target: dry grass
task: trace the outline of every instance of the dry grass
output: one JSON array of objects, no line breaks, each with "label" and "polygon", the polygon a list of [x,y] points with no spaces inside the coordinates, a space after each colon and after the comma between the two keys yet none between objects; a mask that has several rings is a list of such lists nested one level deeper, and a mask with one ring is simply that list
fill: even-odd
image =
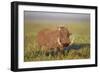
[{"label": "dry grass", "polygon": [[[89,24],[70,24],[65,27],[68,27],[69,28],[69,32],[70,30],[72,34],[71,38],[75,37],[74,38],[74,43],[68,47],[66,49],[65,47],[64,54],[60,54],[54,55],[51,54],[47,55],[45,53],[41,52],[41,50],[38,46],[36,40],[36,36],[39,31],[45,28],[54,28],[57,26],[53,24],[54,25],[50,24],[52,25],[48,24],[50,25],[44,24],[38,24],[34,23],[34,24],[25,23],[25,24],[24,28],[25,26],[24,39],[24,60],[25,62],[30,61],[37,61],[52,60],[58,60],[73,59],[85,59],[90,58],[90,30],[89,26],[90,28]],[[51,38],[53,38],[52,36]]]}]

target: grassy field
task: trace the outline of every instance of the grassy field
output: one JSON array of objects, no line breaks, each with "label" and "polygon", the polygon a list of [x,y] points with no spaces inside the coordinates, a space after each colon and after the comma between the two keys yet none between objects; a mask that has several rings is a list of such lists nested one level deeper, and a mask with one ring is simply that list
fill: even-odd
[{"label": "grassy field", "polygon": [[[74,40],[73,44],[66,48],[70,50],[64,50],[65,54],[60,54],[53,56],[50,54],[48,56],[44,54],[41,54],[41,52],[40,47],[39,49],[36,41],[36,36],[39,31],[45,28],[56,28],[56,25],[52,24],[48,24],[34,23],[33,24],[29,23],[25,23],[24,30],[24,60],[25,62],[34,61],[39,61],[54,60],[60,60],[75,59],[86,59],[90,58],[90,25],[86,23],[77,23],[79,24],[72,23],[68,25],[65,25],[65,27],[67,27],[71,33],[72,33],[71,38],[74,38]],[[52,36],[51,38],[53,38]]]}]

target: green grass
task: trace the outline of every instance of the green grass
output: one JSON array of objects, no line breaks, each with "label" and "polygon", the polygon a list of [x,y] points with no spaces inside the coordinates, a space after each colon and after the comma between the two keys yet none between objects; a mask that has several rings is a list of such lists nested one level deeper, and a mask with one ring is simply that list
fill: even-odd
[{"label": "green grass", "polygon": [[39,31],[45,28],[51,28],[49,27],[54,28],[57,26],[53,24],[43,24],[37,23],[39,24],[35,23],[33,24],[25,23],[24,30],[24,60],[25,62],[32,61],[44,61],[49,60],[47,61],[52,60],[60,60],[75,59],[86,59],[90,58],[90,28],[89,24],[84,23],[74,24],[74,23],[67,25],[65,25],[69,30],[72,34],[71,37],[74,37],[74,42],[69,48],[71,49],[67,50],[64,50],[64,54],[50,55],[52,54],[47,55],[41,52],[41,50],[38,46],[36,40],[36,36]]}]

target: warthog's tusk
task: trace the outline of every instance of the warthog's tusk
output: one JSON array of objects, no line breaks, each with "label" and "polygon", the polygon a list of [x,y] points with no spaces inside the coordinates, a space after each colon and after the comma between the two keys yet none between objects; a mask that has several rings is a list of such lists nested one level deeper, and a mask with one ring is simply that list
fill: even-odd
[{"label": "warthog's tusk", "polygon": [[[61,41],[60,43],[60,38],[58,36],[57,41],[60,46],[62,46]],[[61,28],[59,26],[58,31],[61,31]]]},{"label": "warthog's tusk", "polygon": [[58,36],[57,41],[60,46],[62,46],[61,41],[60,43],[60,38]]},{"label": "warthog's tusk", "polygon": [[70,42],[69,46],[73,44],[74,42],[74,37],[72,37],[71,44]]}]

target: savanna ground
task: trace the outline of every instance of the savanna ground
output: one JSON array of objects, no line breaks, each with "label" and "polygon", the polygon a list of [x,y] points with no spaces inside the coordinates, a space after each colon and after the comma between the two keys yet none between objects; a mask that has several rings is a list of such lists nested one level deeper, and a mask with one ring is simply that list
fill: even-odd
[{"label": "savanna ground", "polygon": [[[55,30],[56,26],[57,25],[52,24],[48,24],[34,23],[33,24],[29,23],[25,23],[24,28],[25,32],[24,30],[24,60],[25,62],[34,61],[39,61],[54,60],[62,60],[77,59],[86,59],[90,58],[90,25],[86,23],[77,23],[79,24],[72,23],[64,26],[67,27],[72,34],[70,38],[74,38],[74,40],[73,44],[66,48],[69,50],[64,50],[65,54],[59,54],[54,56],[50,54],[49,55],[43,54],[41,54],[41,50],[42,49],[38,48],[38,46],[36,42],[36,36],[39,31],[45,28],[54,28]],[[51,38],[53,38],[52,36]]]}]

